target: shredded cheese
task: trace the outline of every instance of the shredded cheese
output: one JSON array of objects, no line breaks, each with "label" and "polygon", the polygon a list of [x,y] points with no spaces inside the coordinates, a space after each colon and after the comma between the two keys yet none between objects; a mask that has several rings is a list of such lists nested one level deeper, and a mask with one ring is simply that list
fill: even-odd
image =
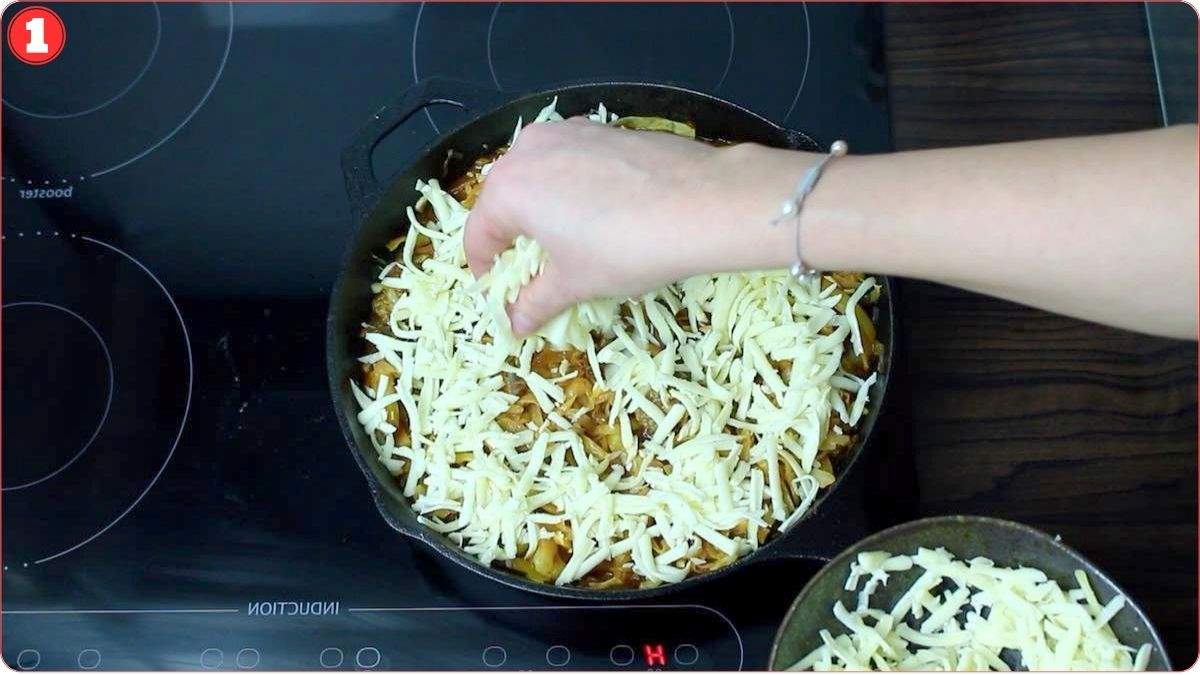
[{"label": "shredded cheese", "polygon": [[[862,381],[840,370],[846,336],[858,333],[853,304],[871,287],[865,282],[842,314],[832,309],[842,297],[831,282],[796,283],[785,271],[699,276],[637,299],[588,302],[572,307],[524,341],[512,335],[505,309],[546,265],[546,253],[535,241],[520,236],[480,281],[467,271],[462,235],[469,211],[432,179],[415,185],[434,217],[422,226],[409,208],[410,233],[397,260],[380,271],[377,288],[393,301],[386,333],[368,328],[365,341],[374,351],[359,359],[367,365],[386,361],[399,375],[369,390],[350,383],[361,410],[358,416],[386,468],[404,479],[402,488],[425,525],[448,536],[483,563],[529,558],[540,540],[554,538],[571,552],[554,584],[574,583],[606,560],[628,553],[634,571],[651,585],[676,582],[691,574],[705,544],[732,559],[759,547],[761,532],[784,529],[805,514],[820,488],[833,480],[813,462],[833,413],[852,426],[866,408],[874,375]],[[608,421],[619,431],[621,453],[601,460],[587,452],[574,415],[563,414],[564,383],[576,372],[544,378],[531,370],[532,356],[547,346],[582,350],[595,385],[614,393]],[[518,399],[504,391],[506,376],[524,380],[545,421],[516,432],[504,431],[495,420]],[[411,441],[400,447],[386,412],[393,402],[404,411]],[[644,414],[655,427],[646,439],[634,435],[630,418]],[[414,257],[418,232],[432,244],[432,254],[418,263]],[[744,456],[737,430],[752,430],[758,439]],[[532,123],[561,120],[552,101]],[[611,125],[620,118],[600,106],[591,118]],[[780,374],[771,360],[792,360],[790,374]],[[838,395],[844,390],[855,392],[849,411]],[[569,523],[569,538],[546,527]],[[666,546],[656,554],[654,540]]]},{"label": "shredded cheese", "polygon": [[[854,592],[865,578],[855,610],[848,610],[839,599],[833,607],[834,616],[849,632],[835,636],[826,631],[819,632],[822,643],[788,670],[915,670],[938,671],[969,670],[1146,670],[1152,649],[1148,643],[1136,649],[1120,644],[1108,623],[1125,605],[1125,598],[1117,595],[1101,606],[1083,571],[1074,572],[1078,588],[1065,591],[1041,571],[1030,568],[1004,568],[983,557],[960,561],[941,548],[934,550],[921,548],[913,555],[894,555],[881,551],[862,552],[851,564],[844,590]],[[870,598],[895,573],[908,572],[916,577],[890,608],[871,608]]]}]

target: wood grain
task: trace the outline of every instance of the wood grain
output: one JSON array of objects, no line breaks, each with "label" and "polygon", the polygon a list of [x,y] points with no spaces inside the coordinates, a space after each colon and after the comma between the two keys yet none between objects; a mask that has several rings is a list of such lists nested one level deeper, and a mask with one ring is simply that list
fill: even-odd
[{"label": "wood grain", "polygon": [[[1177,669],[1191,665],[1197,657],[1197,344],[1143,337],[932,284],[905,281],[901,298],[911,402],[911,435],[924,514],[975,513],[1018,519],[1058,535],[1103,567],[1145,607],[1163,635]],[[1161,116],[1142,4],[1099,5],[893,4],[884,10],[894,134],[897,150],[1121,131],[1158,126]]]}]

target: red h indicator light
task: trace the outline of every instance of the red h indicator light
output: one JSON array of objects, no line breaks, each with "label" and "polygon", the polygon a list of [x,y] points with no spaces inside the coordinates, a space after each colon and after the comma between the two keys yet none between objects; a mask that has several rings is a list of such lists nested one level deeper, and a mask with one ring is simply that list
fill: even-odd
[{"label": "red h indicator light", "polygon": [[649,667],[666,665],[665,648],[663,644],[659,643],[654,645],[648,644],[643,644],[643,651],[646,664]]}]

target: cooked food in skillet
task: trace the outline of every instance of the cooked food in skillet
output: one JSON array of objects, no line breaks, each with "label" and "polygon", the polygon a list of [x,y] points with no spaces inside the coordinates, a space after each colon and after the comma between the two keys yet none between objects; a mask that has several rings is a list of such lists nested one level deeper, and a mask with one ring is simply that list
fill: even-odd
[{"label": "cooked food in skillet", "polygon": [[[508,569],[538,582],[613,589],[658,586],[717,569],[754,550],[805,514],[821,489],[829,486],[867,408],[883,349],[871,318],[882,289],[876,280],[856,273],[834,273],[800,284],[785,271],[698,276],[635,299],[583,303],[556,318],[535,336],[518,340],[509,329],[505,308],[545,261],[537,243],[521,237],[478,282],[467,268],[462,239],[466,218],[501,150],[476,160],[463,176],[444,188],[435,180],[417,182],[420,197],[407,212],[407,231],[387,243],[364,336],[361,381],[350,383],[361,408],[358,420],[426,526],[445,535],[482,563]],[[600,106],[591,119],[616,126],[696,136],[691,125],[657,118],[619,118]],[[552,101],[533,123],[560,121]]]},{"label": "cooked food in skillet", "polygon": [[[838,600],[832,612],[848,631],[835,637],[825,629],[819,633],[823,644],[788,670],[1009,670],[1015,667],[1032,670],[1145,670],[1151,655],[1150,643],[1134,648],[1120,644],[1108,623],[1125,606],[1126,598],[1119,595],[1101,604],[1083,570],[1074,572],[1078,587],[1066,591],[1039,569],[1000,567],[986,557],[960,561],[944,549],[919,548],[914,555],[896,555],[881,551],[861,552],[851,566],[845,589],[859,592],[855,609],[848,609]],[[872,595],[896,573],[907,573],[913,580],[891,607],[871,606]]]}]

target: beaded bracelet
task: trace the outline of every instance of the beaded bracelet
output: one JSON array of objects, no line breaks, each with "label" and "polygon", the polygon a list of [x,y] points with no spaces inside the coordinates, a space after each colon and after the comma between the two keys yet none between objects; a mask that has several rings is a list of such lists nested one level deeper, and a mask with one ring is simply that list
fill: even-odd
[{"label": "beaded bracelet", "polygon": [[849,149],[845,140],[837,140],[830,146],[830,152],[806,172],[798,184],[794,196],[783,202],[780,214],[770,222],[773,227],[787,220],[795,219],[795,247],[796,259],[790,268],[791,274],[799,281],[807,281],[817,275],[819,271],[807,265],[803,260],[800,244],[800,224],[799,220],[801,209],[808,195],[812,192],[819,180],[825,167],[833,158],[845,155]]}]

